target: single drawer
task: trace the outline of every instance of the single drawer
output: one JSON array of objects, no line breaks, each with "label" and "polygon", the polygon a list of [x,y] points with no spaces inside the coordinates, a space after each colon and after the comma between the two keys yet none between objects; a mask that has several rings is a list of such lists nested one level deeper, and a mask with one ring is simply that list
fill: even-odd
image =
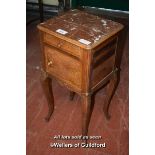
[{"label": "single drawer", "polygon": [[63,81],[67,84],[72,85],[70,86],[74,85],[75,87],[80,89],[81,87],[81,62],[74,58],[65,54],[65,53],[60,52],[58,49],[46,46],[44,46],[45,57],[46,69],[47,72],[50,73]]},{"label": "single drawer", "polygon": [[81,56],[80,47],[77,46],[66,41],[61,39],[49,34],[45,33],[44,36],[44,42],[46,42],[46,43],[54,46],[62,50],[64,50],[64,51],[69,53],[70,54],[79,58],[81,58]]}]

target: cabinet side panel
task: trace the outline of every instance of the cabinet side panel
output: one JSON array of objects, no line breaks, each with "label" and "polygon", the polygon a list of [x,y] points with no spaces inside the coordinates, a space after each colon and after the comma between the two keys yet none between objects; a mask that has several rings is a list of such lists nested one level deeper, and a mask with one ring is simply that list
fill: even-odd
[{"label": "cabinet side panel", "polygon": [[93,87],[99,83],[101,81],[109,74],[113,71],[115,64],[115,59],[117,43],[117,37],[112,37],[114,38],[110,38],[106,43],[107,44],[101,45],[99,46],[101,47],[97,47],[93,53],[93,63],[92,80],[91,87]]}]

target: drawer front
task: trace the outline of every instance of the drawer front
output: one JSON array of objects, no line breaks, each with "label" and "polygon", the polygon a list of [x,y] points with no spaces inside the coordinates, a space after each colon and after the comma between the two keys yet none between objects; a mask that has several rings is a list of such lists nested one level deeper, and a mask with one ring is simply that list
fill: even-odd
[{"label": "drawer front", "polygon": [[81,58],[81,56],[80,47],[77,46],[66,41],[56,37],[52,35],[50,35],[46,33],[44,35],[44,42],[45,42],[58,48],[65,51],[65,52],[69,52],[68,53],[73,55],[79,58]]},{"label": "drawer front", "polygon": [[60,51],[55,48],[50,47],[46,46],[44,46],[45,57],[46,69],[48,73],[50,73],[60,79],[64,82],[66,83],[64,84],[70,84],[68,85],[73,86],[79,89],[81,88],[81,65],[80,61],[69,56],[65,54],[60,52]]}]

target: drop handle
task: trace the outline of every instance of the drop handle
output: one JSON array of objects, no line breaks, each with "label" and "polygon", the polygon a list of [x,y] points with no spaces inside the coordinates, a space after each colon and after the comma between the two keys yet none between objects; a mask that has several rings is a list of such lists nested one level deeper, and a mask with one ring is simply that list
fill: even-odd
[{"label": "drop handle", "polygon": [[52,66],[53,64],[54,63],[50,60],[47,64],[48,66]]}]

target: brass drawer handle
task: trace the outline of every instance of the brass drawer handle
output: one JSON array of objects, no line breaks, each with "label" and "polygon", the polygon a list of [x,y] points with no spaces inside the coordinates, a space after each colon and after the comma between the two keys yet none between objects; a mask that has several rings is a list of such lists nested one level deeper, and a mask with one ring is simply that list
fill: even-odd
[{"label": "brass drawer handle", "polygon": [[51,67],[53,64],[53,62],[51,60],[46,64]]}]

